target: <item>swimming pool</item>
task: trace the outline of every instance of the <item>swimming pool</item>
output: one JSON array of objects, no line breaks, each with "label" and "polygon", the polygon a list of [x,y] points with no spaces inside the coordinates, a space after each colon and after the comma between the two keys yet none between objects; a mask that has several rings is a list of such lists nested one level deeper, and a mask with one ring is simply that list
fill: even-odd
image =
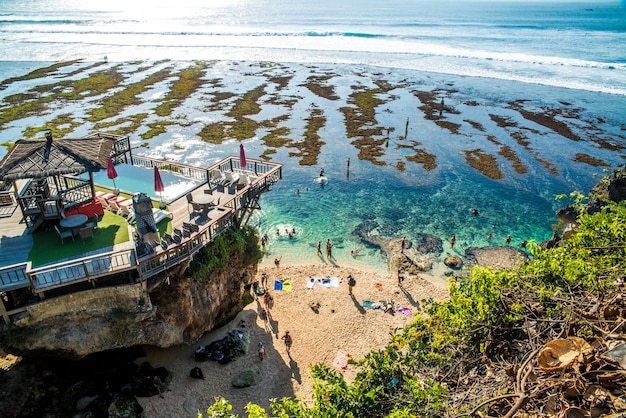
[{"label": "swimming pool", "polygon": [[[200,181],[180,176],[164,170],[160,170],[160,174],[165,188],[164,192],[160,193],[154,191],[154,173],[153,169],[124,164],[119,164],[115,166],[118,176],[115,180],[115,185],[121,192],[132,194],[139,192],[143,192],[155,200],[162,200],[167,203],[174,201],[200,185]],[[103,187],[114,188],[114,181],[108,178],[106,168],[97,172],[93,173],[95,184]]]}]

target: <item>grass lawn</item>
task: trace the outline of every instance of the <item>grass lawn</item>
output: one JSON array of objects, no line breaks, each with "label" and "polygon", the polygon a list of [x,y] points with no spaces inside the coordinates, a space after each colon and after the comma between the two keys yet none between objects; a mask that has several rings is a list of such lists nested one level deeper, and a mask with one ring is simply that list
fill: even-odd
[{"label": "grass lawn", "polygon": [[53,228],[46,230],[38,230],[33,235],[33,246],[29,255],[29,259],[35,267],[68,258],[77,257],[84,253],[112,246],[129,240],[128,224],[124,218],[106,210],[103,219],[98,223],[98,228],[94,230],[94,239],[90,238],[86,239],[84,244],[80,237],[74,237],[74,241],[68,238],[65,239],[63,246],[59,236]]}]

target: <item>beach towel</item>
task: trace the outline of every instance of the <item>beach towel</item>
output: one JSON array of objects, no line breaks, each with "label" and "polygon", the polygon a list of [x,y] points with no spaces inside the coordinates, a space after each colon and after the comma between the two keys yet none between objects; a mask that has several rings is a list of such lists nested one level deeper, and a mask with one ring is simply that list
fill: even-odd
[{"label": "beach towel", "polygon": [[290,292],[292,288],[291,285],[290,280],[286,279],[284,279],[282,283],[283,287],[283,292],[288,293],[286,292]]},{"label": "beach towel", "polygon": [[283,289],[283,283],[281,281],[277,280],[274,283],[274,290],[277,291],[282,291]]},{"label": "beach towel", "polygon": [[363,306],[366,308],[373,309],[375,302],[367,300],[364,300],[363,302]]},{"label": "beach towel", "polygon": [[406,315],[410,315],[412,314],[412,310],[409,308],[408,307],[396,306],[396,311],[399,313]]},{"label": "beach towel", "polygon": [[307,284],[306,288],[311,289],[313,288],[315,284],[318,280],[317,278],[309,277]]},{"label": "beach towel", "polygon": [[338,287],[340,286],[340,282],[338,277],[330,277],[330,286],[333,287]]}]

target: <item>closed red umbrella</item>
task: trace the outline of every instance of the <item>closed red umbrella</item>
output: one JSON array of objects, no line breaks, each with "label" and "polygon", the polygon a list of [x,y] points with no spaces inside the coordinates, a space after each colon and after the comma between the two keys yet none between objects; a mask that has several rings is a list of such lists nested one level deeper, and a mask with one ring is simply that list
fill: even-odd
[{"label": "closed red umbrella", "polygon": [[108,178],[113,180],[115,191],[117,191],[115,180],[115,179],[118,175],[112,160],[113,159],[109,158],[107,166],[107,176]]},{"label": "closed red umbrella", "polygon": [[245,152],[243,144],[240,144],[240,167],[241,169],[245,169],[247,163],[246,159]]},{"label": "closed red umbrella", "polygon": [[161,201],[163,201],[162,194],[162,193],[165,189],[159,170],[157,166],[154,166],[154,188],[155,192],[159,192],[161,197]]}]

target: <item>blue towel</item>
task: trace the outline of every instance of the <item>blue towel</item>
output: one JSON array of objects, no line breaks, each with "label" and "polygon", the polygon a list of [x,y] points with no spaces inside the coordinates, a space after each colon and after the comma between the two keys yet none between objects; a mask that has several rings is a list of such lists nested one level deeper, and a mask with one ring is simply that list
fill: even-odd
[{"label": "blue towel", "polygon": [[274,283],[274,290],[277,291],[282,291],[283,287],[283,283],[280,281],[276,280]]}]

